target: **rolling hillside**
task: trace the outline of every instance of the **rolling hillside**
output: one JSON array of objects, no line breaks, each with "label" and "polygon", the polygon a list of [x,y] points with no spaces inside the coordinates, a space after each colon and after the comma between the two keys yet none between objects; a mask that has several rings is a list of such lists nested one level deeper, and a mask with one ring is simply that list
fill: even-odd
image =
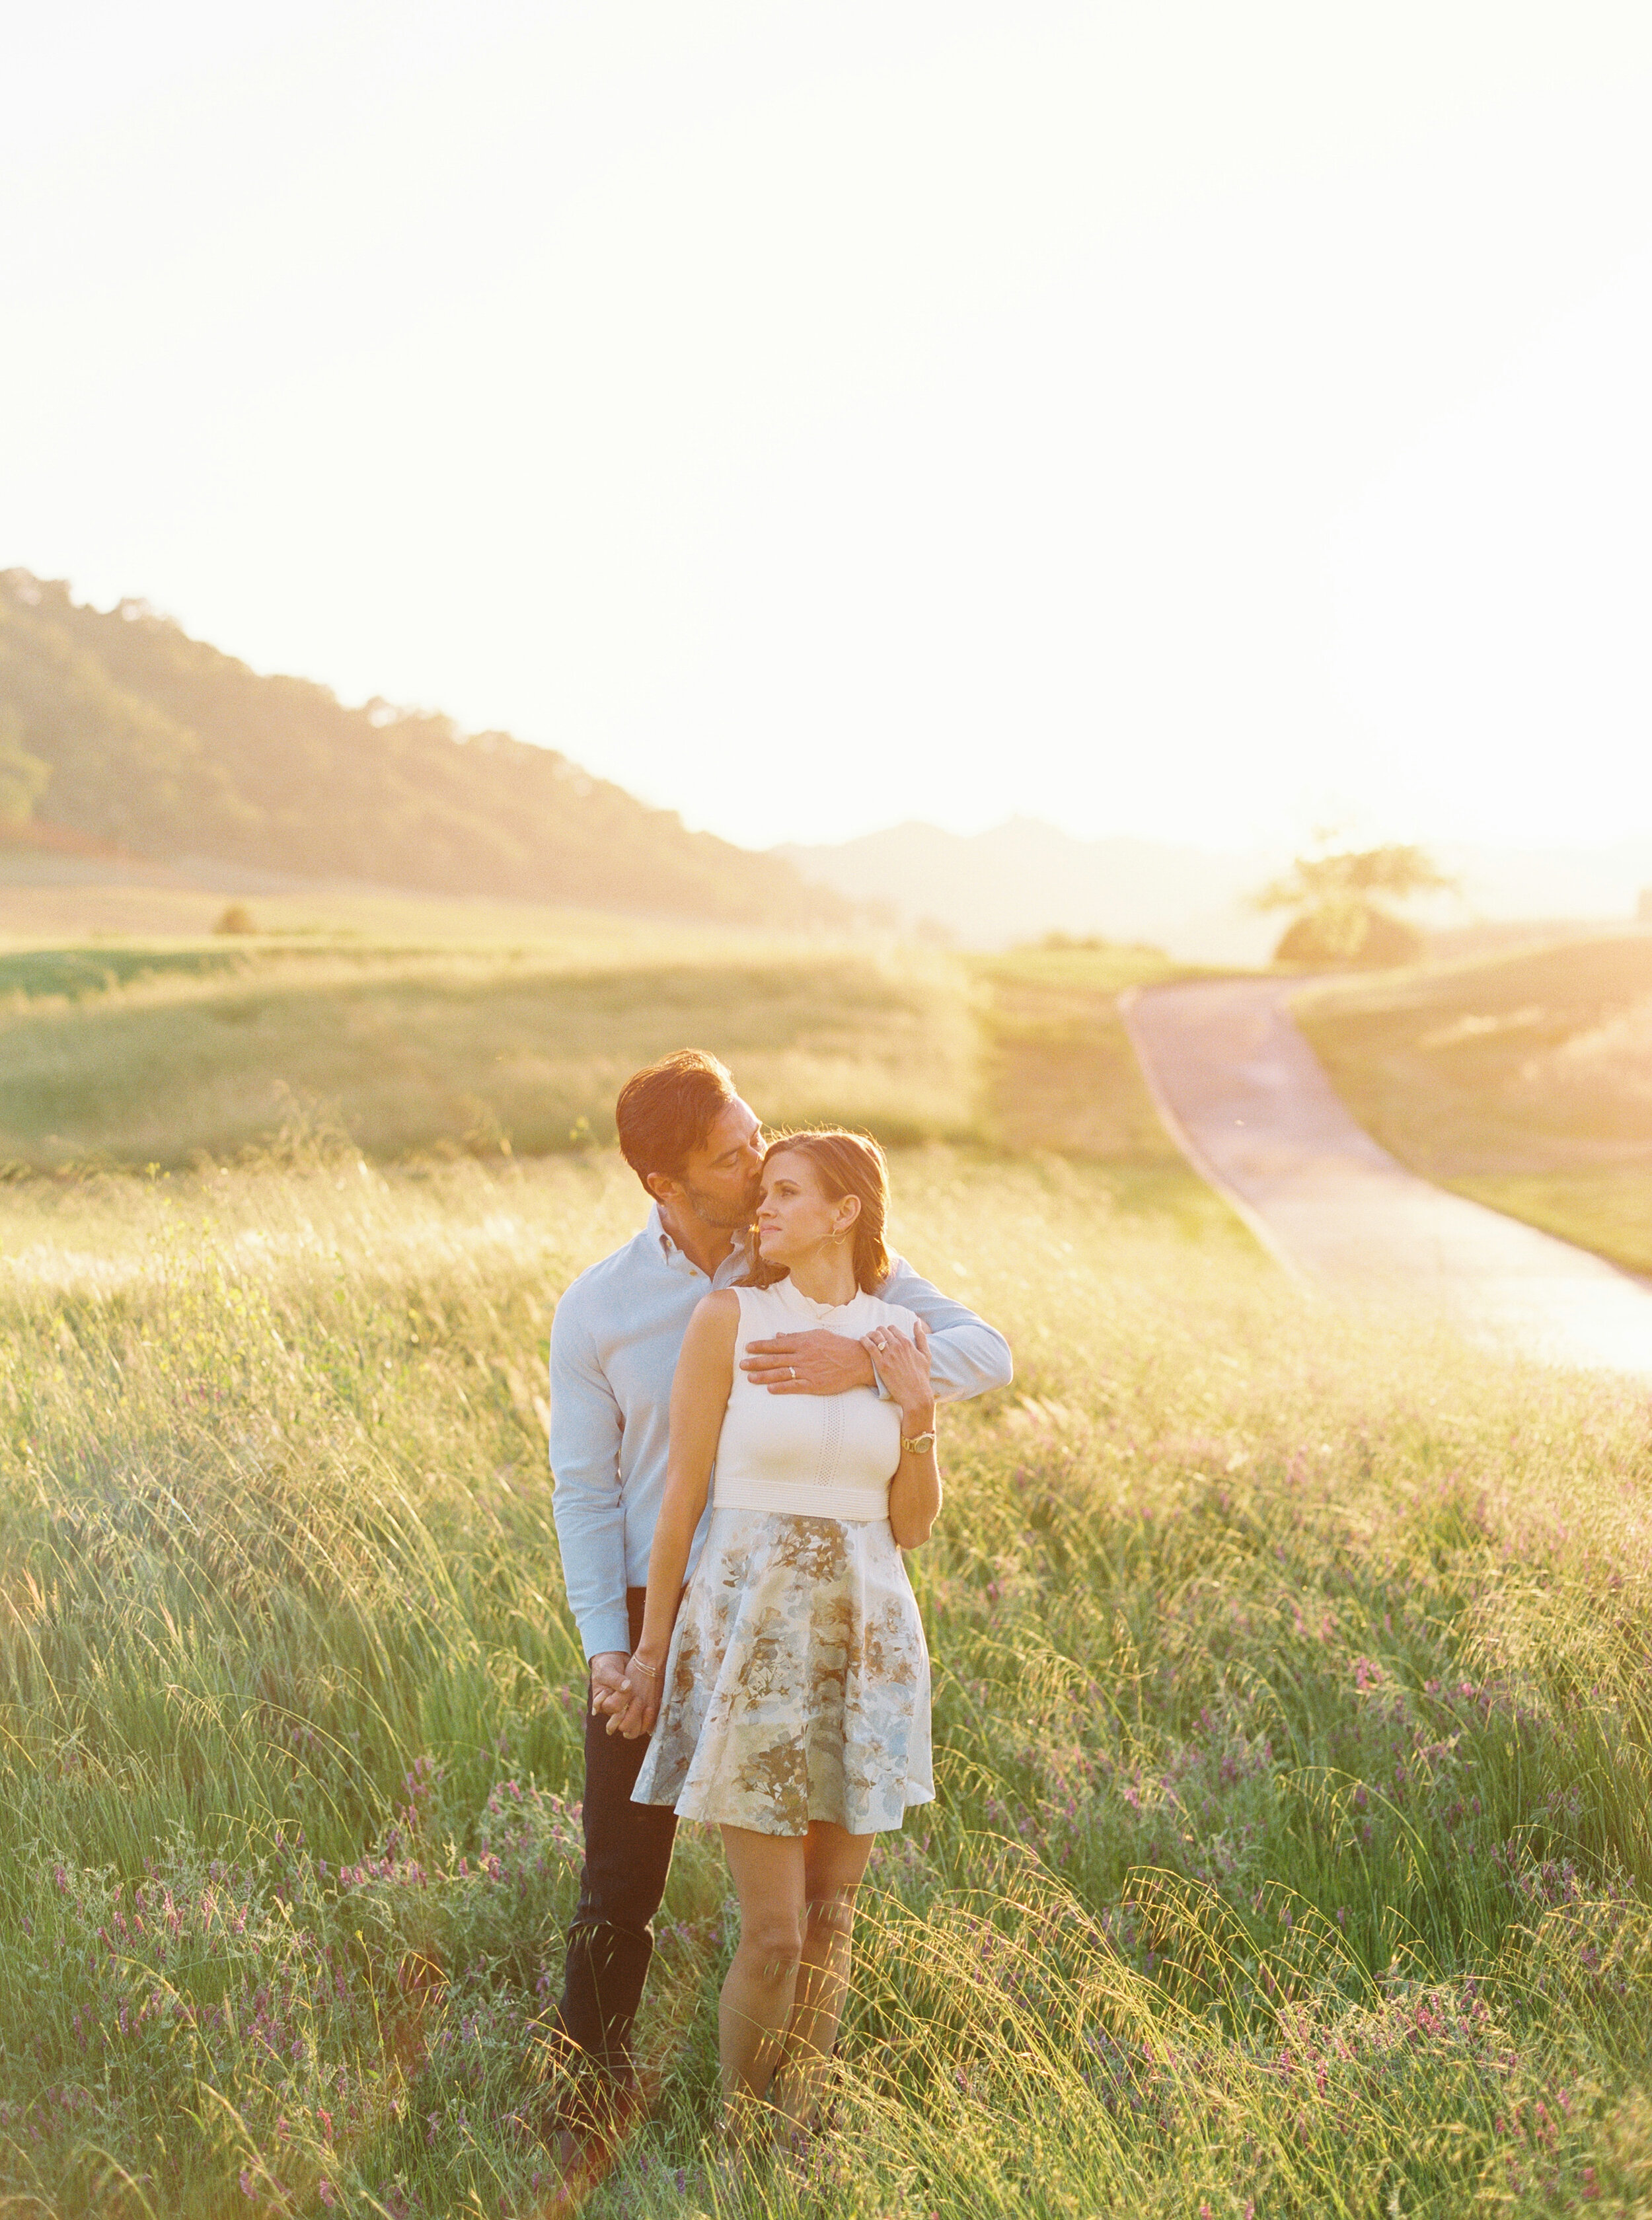
[{"label": "rolling hillside", "polygon": [[1278,934],[1277,921],[1260,918],[1244,908],[1243,896],[1282,866],[1282,854],[1254,850],[1228,853],[1126,837],[1087,841],[1033,818],[1019,818],[969,838],[917,821],[895,826],[832,846],[789,845],[775,851],[811,880],[855,902],[884,905],[893,921],[910,932],[938,929],[967,948],[1001,948],[1056,931],[1121,942],[1142,940],[1168,948],[1182,959],[1250,963],[1265,961]]},{"label": "rolling hillside", "polygon": [[[1023,816],[970,837],[913,821],[829,845],[786,845],[775,850],[809,879],[857,903],[879,904],[904,929],[938,928],[966,948],[998,949],[1055,930],[1119,942],[1147,941],[1183,962],[1250,965],[1267,960],[1281,932],[1279,918],[1256,914],[1245,898],[1286,866],[1288,843],[1220,851],[1129,836],[1088,840],[1052,824]],[[1418,920],[1442,936],[1438,952],[1467,952],[1451,945],[1481,939],[1493,921],[1624,920],[1634,915],[1643,890],[1652,897],[1652,836],[1631,833],[1609,846],[1594,849],[1507,850],[1464,844],[1435,843],[1431,851],[1462,886],[1462,901],[1443,895],[1417,907]]]},{"label": "rolling hillside", "polygon": [[0,574],[0,838],[78,840],[165,861],[191,856],[319,879],[340,877],[449,895],[475,895],[787,927],[844,924],[851,913],[842,895],[805,882],[786,860],[737,848],[586,774],[561,753],[493,732],[465,736],[442,715],[402,711],[380,701],[352,709],[311,680],[259,674],[135,601],[106,612],[74,603],[67,586],[14,570]]},{"label": "rolling hillside", "polygon": [[1615,933],[1329,985],[1306,993],[1296,1004],[1297,1016],[1339,1093],[1360,1121],[1411,1169],[1468,1195],[1600,1253],[1636,1273],[1652,1273],[1652,932],[1626,928]]}]

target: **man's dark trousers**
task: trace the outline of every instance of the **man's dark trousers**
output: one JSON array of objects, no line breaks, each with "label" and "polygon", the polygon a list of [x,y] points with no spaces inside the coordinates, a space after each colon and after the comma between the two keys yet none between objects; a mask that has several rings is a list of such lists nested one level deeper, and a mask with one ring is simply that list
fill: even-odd
[{"label": "man's dark trousers", "polygon": [[[585,1732],[584,1857],[580,1898],[568,1936],[564,1988],[557,2010],[560,2030],[608,2078],[622,2082],[630,2076],[630,2038],[653,1948],[651,1924],[663,1899],[677,1820],[670,1807],[633,1804],[630,1797],[649,1742],[608,1735],[606,1713],[592,1718],[588,1690]],[[633,1650],[640,1638],[645,1589],[633,1587],[627,1596]]]}]

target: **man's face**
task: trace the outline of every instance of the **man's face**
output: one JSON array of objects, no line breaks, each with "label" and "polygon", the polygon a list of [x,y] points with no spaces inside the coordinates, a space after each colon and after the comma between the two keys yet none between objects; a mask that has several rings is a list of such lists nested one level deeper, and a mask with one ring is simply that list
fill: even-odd
[{"label": "man's face", "polygon": [[764,1150],[760,1123],[747,1105],[737,1096],[722,1109],[708,1128],[701,1145],[689,1156],[679,1184],[687,1202],[704,1224],[735,1231],[749,1225],[758,1199]]}]

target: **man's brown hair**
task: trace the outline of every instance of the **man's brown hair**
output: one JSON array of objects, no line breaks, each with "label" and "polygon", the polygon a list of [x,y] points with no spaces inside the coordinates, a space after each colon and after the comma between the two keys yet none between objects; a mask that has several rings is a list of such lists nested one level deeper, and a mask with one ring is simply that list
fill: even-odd
[{"label": "man's brown hair", "polygon": [[711,1124],[737,1094],[732,1076],[720,1059],[701,1050],[678,1050],[632,1076],[619,1093],[614,1114],[619,1143],[625,1157],[651,1195],[650,1175],[680,1179],[690,1156],[703,1144]]}]

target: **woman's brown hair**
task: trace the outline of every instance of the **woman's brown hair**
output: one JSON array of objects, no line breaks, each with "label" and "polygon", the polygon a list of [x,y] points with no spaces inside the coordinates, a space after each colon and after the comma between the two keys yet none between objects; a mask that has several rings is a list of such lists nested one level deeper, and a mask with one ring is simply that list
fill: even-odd
[{"label": "woman's brown hair", "polygon": [[[797,1153],[808,1157],[827,1200],[835,1201],[852,1194],[861,1205],[852,1229],[851,1264],[858,1288],[875,1294],[889,1277],[890,1265],[885,1238],[888,1202],[887,1163],[879,1144],[869,1135],[837,1126],[803,1130],[776,1138],[765,1151],[764,1168],[777,1154]],[[770,1286],[786,1275],[786,1267],[767,1265],[757,1251],[755,1232],[751,1239],[751,1261],[746,1277],[749,1285]]]}]

